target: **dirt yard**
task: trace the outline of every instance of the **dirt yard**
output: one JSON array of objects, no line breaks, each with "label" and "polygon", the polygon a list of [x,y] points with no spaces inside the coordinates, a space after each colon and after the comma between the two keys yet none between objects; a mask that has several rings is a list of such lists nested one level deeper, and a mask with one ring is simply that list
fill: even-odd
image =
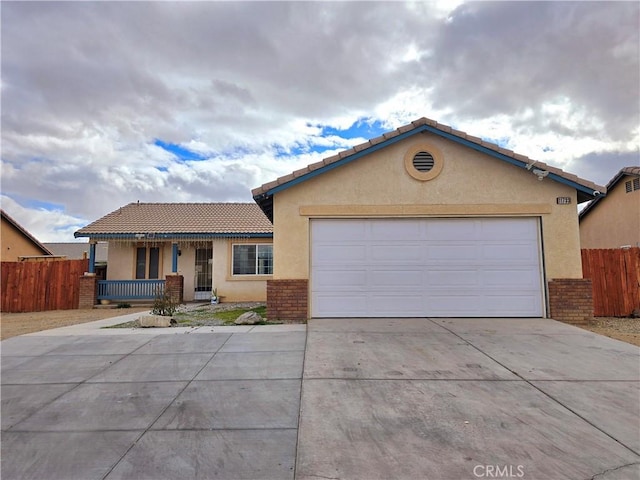
[{"label": "dirt yard", "polygon": [[43,312],[21,313],[2,313],[0,316],[0,335],[2,340],[19,335],[99,320],[125,315],[132,313],[150,311],[149,307],[135,307],[124,309],[104,309],[82,310],[60,310]]},{"label": "dirt yard", "polygon": [[[135,307],[127,309],[62,310],[45,312],[21,313],[2,313],[0,317],[0,332],[2,340],[15,336],[65,326],[109,318],[139,312],[149,311],[148,307]],[[640,346],[640,318],[624,318],[603,317],[594,319],[591,325],[580,326],[584,329],[635,345]]]}]

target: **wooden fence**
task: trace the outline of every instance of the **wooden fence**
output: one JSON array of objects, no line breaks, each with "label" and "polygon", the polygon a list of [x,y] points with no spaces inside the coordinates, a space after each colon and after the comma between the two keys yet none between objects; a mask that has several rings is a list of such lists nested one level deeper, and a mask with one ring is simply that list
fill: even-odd
[{"label": "wooden fence", "polygon": [[627,317],[636,309],[640,309],[640,247],[624,249],[592,249],[582,250],[582,259],[583,277],[591,279],[593,287],[594,316]]},{"label": "wooden fence", "polygon": [[57,261],[21,262],[1,262],[0,270],[1,312],[28,312],[78,308],[79,300],[79,288],[80,278],[88,269],[88,260],[61,260]]}]

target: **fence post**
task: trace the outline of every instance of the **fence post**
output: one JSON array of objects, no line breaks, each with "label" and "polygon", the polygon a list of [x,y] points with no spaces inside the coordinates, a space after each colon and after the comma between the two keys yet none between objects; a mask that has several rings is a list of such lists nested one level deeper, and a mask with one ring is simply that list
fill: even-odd
[{"label": "fence post", "polygon": [[97,303],[97,285],[98,279],[94,273],[84,273],[86,274],[80,277],[79,290],[79,302],[78,309],[93,309],[95,304]]}]

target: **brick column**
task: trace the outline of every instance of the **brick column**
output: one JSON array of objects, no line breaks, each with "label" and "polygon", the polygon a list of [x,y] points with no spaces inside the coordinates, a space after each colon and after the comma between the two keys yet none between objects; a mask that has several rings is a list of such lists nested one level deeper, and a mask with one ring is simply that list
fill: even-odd
[{"label": "brick column", "polygon": [[86,274],[80,277],[79,288],[79,300],[78,309],[93,309],[97,302],[97,284],[98,280],[95,274]]},{"label": "brick column", "polygon": [[171,301],[175,304],[180,304],[184,303],[184,298],[183,294],[184,286],[184,277],[181,275],[167,275],[165,283],[165,292]]},{"label": "brick column", "polygon": [[297,279],[295,280],[267,280],[267,319],[274,321],[278,320],[287,323],[304,323],[308,318],[308,279]]},{"label": "brick column", "polygon": [[548,282],[549,292],[550,317],[556,320],[572,324],[586,324],[590,322],[594,314],[592,284],[590,279],[553,279]]}]

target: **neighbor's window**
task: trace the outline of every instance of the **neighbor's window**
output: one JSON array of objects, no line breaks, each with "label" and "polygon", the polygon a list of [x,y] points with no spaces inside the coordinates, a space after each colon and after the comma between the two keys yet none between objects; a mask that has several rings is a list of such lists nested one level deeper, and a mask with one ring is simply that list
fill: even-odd
[{"label": "neighbor's window", "polygon": [[160,248],[156,247],[138,247],[136,251],[136,279],[159,279]]},{"label": "neighbor's window", "polygon": [[640,177],[629,181],[625,182],[625,185],[626,193],[630,193],[634,191],[640,190]]},{"label": "neighbor's window", "polygon": [[273,249],[272,244],[237,244],[233,246],[233,260],[232,271],[233,275],[271,275],[273,272]]}]

